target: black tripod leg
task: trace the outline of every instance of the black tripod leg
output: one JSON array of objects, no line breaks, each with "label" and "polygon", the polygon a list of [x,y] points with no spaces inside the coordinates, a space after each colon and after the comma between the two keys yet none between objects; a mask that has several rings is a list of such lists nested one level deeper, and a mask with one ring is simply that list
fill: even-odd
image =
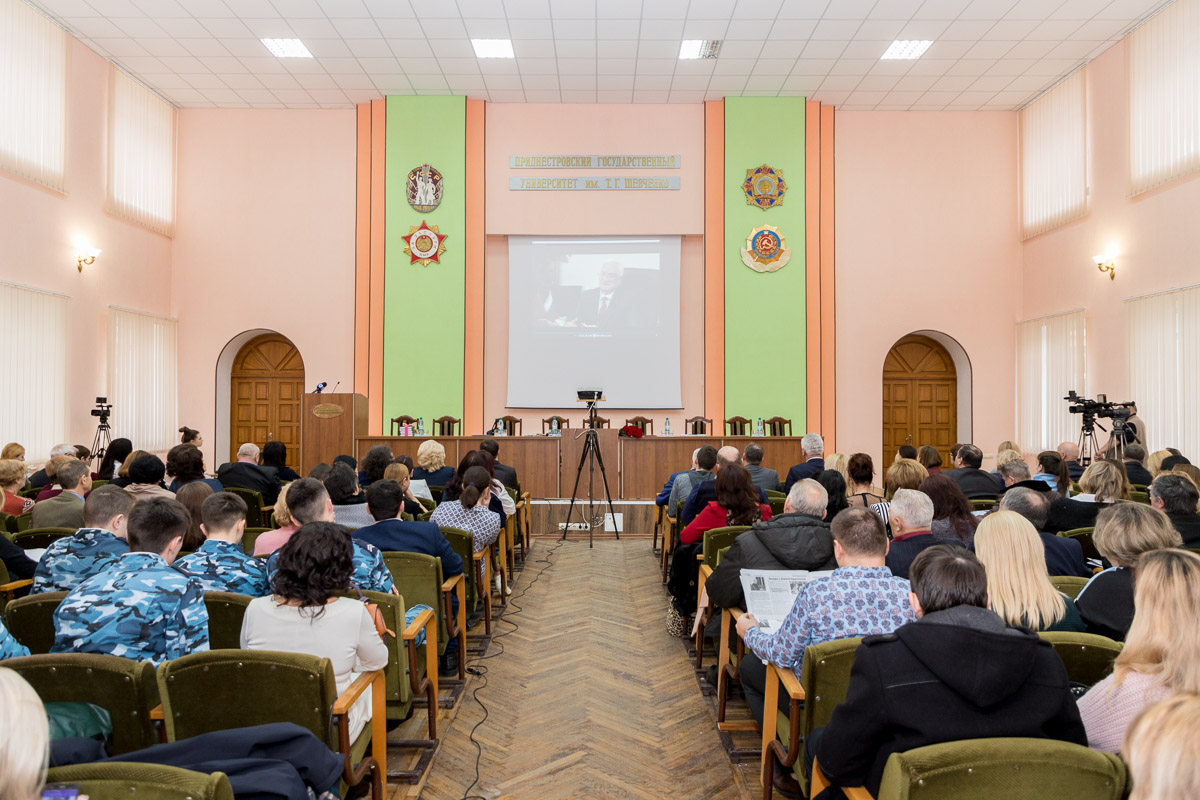
[{"label": "black tripod leg", "polygon": [[596,449],[596,458],[599,464],[605,491],[605,495],[610,513],[614,526],[614,533],[617,540],[619,540],[619,532],[614,510],[608,485],[605,468],[602,456],[598,447]]},{"label": "black tripod leg", "polygon": [[576,500],[578,488],[583,466],[588,456],[590,444],[590,437],[586,437],[585,444],[577,471],[577,475],[572,494],[571,502],[569,506],[568,514],[560,541],[565,540],[568,532],[571,518]]}]

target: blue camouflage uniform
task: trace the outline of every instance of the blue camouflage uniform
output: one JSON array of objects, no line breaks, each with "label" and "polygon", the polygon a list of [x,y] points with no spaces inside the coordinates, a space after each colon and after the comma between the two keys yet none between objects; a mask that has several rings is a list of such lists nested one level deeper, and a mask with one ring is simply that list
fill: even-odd
[{"label": "blue camouflage uniform", "polygon": [[199,580],[205,591],[229,592],[259,597],[270,593],[266,564],[263,560],[246,555],[240,545],[232,542],[211,539],[205,541],[196,551],[177,560],[175,565]]},{"label": "blue camouflage uniform", "polygon": [[166,563],[160,554],[130,551],[107,571],[87,579],[65,597],[54,613],[55,639],[50,652],[80,652],[112,655],[157,664],[209,648],[208,614],[203,601],[203,591],[199,580]]},{"label": "blue camouflage uniform", "polygon": [[[393,578],[385,563],[381,552],[373,545],[351,539],[353,547],[352,559],[353,567],[351,582],[363,590],[385,593],[392,593],[394,588]],[[276,550],[267,561],[267,568],[270,576],[274,575],[280,550]]]},{"label": "blue camouflage uniform", "polygon": [[127,541],[106,530],[97,528],[80,528],[74,535],[56,540],[47,548],[38,563],[35,571],[31,593],[62,591],[71,591],[87,578],[105,571],[115,564],[129,549]]},{"label": "blue camouflage uniform", "polygon": [[0,622],[0,660],[30,655],[30,651],[16,640],[8,630]]}]

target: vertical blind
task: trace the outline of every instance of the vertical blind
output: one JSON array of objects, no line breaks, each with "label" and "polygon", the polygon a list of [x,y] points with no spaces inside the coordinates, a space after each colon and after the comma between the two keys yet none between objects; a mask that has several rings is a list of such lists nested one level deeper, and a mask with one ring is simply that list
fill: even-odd
[{"label": "vertical blind", "polygon": [[1085,69],[1080,69],[1020,112],[1020,133],[1022,238],[1027,239],[1083,216],[1087,209],[1087,177],[1086,92]]},{"label": "vertical blind", "polygon": [[68,34],[21,0],[0,0],[0,168],[61,192],[65,190],[65,143]]},{"label": "vertical blind", "polygon": [[1127,36],[1127,69],[1129,97],[1130,195],[1136,195],[1200,168],[1200,0],[1178,0]]},{"label": "vertical blind", "polygon": [[114,435],[131,439],[135,448],[151,451],[168,449],[176,442],[177,416],[177,324],[175,320],[109,306],[108,332],[108,398],[113,407],[112,424]]},{"label": "vertical blind", "polygon": [[170,236],[173,230],[175,181],[176,112],[173,107],[114,67],[110,66],[110,89],[108,153],[108,211]]},{"label": "vertical blind", "polygon": [[1109,398],[1116,401],[1133,400],[1137,402],[1139,415],[1146,423],[1147,447],[1151,451],[1174,447],[1194,458],[1200,451],[1200,425],[1197,418],[1197,400],[1200,396],[1200,285],[1127,301],[1127,332],[1130,398]]},{"label": "vertical blind", "polygon": [[[4,443],[15,441],[25,446],[27,462],[38,462],[48,459],[52,446],[65,441],[67,432],[67,414],[66,410],[68,355],[71,350],[70,332],[69,297],[0,282],[0,340],[5,341],[4,373],[7,389],[0,393],[0,439]],[[76,397],[86,392],[86,387],[74,387]]]},{"label": "vertical blind", "polygon": [[1062,441],[1076,441],[1079,431],[1079,417],[1069,414],[1067,402],[1062,399],[1072,388],[1084,396],[1086,392],[1085,314],[1083,309],[1026,321],[1017,324],[1017,420],[1018,440],[1024,448],[1032,450],[1055,449]]}]

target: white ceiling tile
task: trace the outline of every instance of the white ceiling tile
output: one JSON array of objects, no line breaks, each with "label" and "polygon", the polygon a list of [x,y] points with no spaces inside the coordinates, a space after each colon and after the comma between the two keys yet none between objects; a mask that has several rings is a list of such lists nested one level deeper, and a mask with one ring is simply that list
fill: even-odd
[{"label": "white ceiling tile", "polygon": [[[332,24],[342,38],[374,38],[383,36],[373,19],[333,19]],[[426,35],[432,38],[436,35],[426,31]],[[421,23],[425,25],[432,24],[432,21]],[[461,23],[456,23],[461,27]]]},{"label": "white ceiling tile", "polygon": [[335,88],[336,84],[330,75],[323,73],[296,75],[295,77],[300,87],[306,90],[323,89]]},{"label": "white ceiling tile", "polygon": [[246,3],[241,0],[234,0],[238,8],[238,16],[243,18],[251,16],[256,17],[265,17],[277,14],[291,19],[298,18],[322,18],[326,16],[325,12],[315,0],[250,0]]},{"label": "white ceiling tile", "polygon": [[1048,15],[1048,19],[1057,20],[1090,20],[1104,7],[1095,0],[1062,0],[1061,4],[1052,13]]},{"label": "white ceiling tile", "polygon": [[555,38],[552,22],[548,19],[521,19],[517,20],[509,19],[509,28],[514,38],[531,39],[550,39]]},{"label": "white ceiling tile", "polygon": [[595,90],[597,78],[595,75],[564,75],[558,77],[558,81],[560,89],[565,90]]},{"label": "white ceiling tile", "polygon": [[971,0],[927,0],[913,15],[913,19],[957,19],[969,5]]},{"label": "white ceiling tile", "polygon": [[750,59],[728,59],[722,58],[718,60],[714,70],[714,75],[748,75],[754,66],[756,60]]},{"label": "white ceiling tile", "polygon": [[882,75],[899,77],[908,73],[915,62],[907,60],[883,60],[881,59],[876,61],[868,74],[875,75]]},{"label": "white ceiling tile", "polygon": [[93,39],[92,43],[97,49],[101,49],[111,57],[120,58],[124,62],[126,58],[147,57],[152,55],[135,41],[131,39],[122,37],[111,39]]},{"label": "white ceiling tile", "polygon": [[448,58],[438,57],[437,60],[444,74],[474,74],[479,72],[478,60],[474,58]]},{"label": "white ceiling tile", "polygon": [[950,60],[943,60],[922,58],[915,61],[910,68],[908,74],[913,75],[934,75],[939,76],[944,74],[956,61]]},{"label": "white ceiling tile", "polygon": [[843,20],[864,20],[877,4],[875,0],[837,0],[830,3],[825,13],[825,18]]},{"label": "white ceiling tile", "polygon": [[563,103],[595,103],[597,96],[595,90],[564,90],[561,93]]},{"label": "white ceiling tile", "polygon": [[518,70],[515,59],[484,59],[479,61],[479,67],[481,72],[485,74],[516,74]]},{"label": "white ceiling tile", "polygon": [[829,75],[822,81],[821,88],[825,89],[841,91],[855,89],[862,79],[862,76]]},{"label": "white ceiling tile", "polygon": [[918,101],[924,93],[923,91],[889,91],[883,101],[884,103],[908,106]]},{"label": "white ceiling tile", "polygon": [[995,21],[963,20],[958,20],[949,25],[939,38],[939,41],[945,40],[954,41],[975,41],[984,37],[993,25]]},{"label": "white ceiling tile", "polygon": [[421,91],[439,90],[440,91],[449,91],[448,85],[444,76],[440,75],[409,75],[408,79],[414,90]]},{"label": "white ceiling tile", "polygon": [[440,74],[441,69],[436,59],[432,58],[406,58],[402,57],[397,59],[405,73],[410,75],[421,74]]},{"label": "white ceiling tile", "polygon": [[370,76],[363,74],[354,74],[352,75],[334,75],[332,77],[337,87],[343,89],[373,89],[373,82]]},{"label": "white ceiling tile", "polygon": [[179,76],[184,80],[193,88],[202,90],[206,89],[225,88],[225,84],[216,76],[208,73],[186,74]]},{"label": "white ceiling tile", "polygon": [[837,60],[836,58],[823,59],[803,58],[798,59],[793,68],[793,74],[810,75],[823,75],[829,72],[833,67]]},{"label": "white ceiling tile", "polygon": [[260,80],[266,88],[273,90],[280,89],[295,89],[300,87],[294,76],[284,74],[258,75]]},{"label": "white ceiling tile", "polygon": [[763,46],[759,54],[760,58],[788,58],[794,60],[799,57],[803,50],[805,42],[801,41],[781,40],[779,41],[767,41]]},{"label": "white ceiling tile", "polygon": [[681,91],[673,89],[671,90],[668,102],[684,104],[693,103],[699,103],[704,101],[706,92],[702,91]]},{"label": "white ceiling tile", "polygon": [[761,40],[732,41],[726,40],[721,47],[720,58],[729,58],[740,59],[747,58],[754,59],[760,57],[763,45]]},{"label": "white ceiling tile", "polygon": [[742,91],[749,76],[723,75],[714,75],[711,79],[709,87],[710,90],[732,91]]},{"label": "white ceiling tile", "polygon": [[[642,17],[646,19],[684,19],[687,15],[689,0],[645,0],[642,6]],[[603,1],[600,5],[604,5]]]},{"label": "white ceiling tile", "polygon": [[685,22],[681,39],[703,39],[720,40],[724,39],[728,28],[728,20],[690,19]]},{"label": "white ceiling tile", "polygon": [[677,60],[669,59],[638,59],[636,69],[637,74],[670,75],[674,73]]},{"label": "white ceiling tile", "polygon": [[749,20],[734,18],[729,24],[725,36],[725,40],[753,40],[760,41],[769,35],[773,22],[765,20]]},{"label": "white ceiling tile", "polygon": [[434,39],[429,42],[431,50],[436,57],[463,58],[475,58],[474,48],[468,39]]},{"label": "white ceiling tile", "polygon": [[634,79],[633,73],[626,75],[600,74],[596,76],[596,85],[598,90],[632,90]]},{"label": "white ceiling tile", "polygon": [[460,19],[420,19],[419,23],[426,39],[453,38],[467,39],[467,35],[465,27]]},{"label": "white ceiling tile", "polygon": [[535,90],[525,89],[526,102],[535,103],[557,103],[561,102],[561,93],[556,89],[552,91],[542,90]]},{"label": "white ceiling tile", "polygon": [[49,14],[58,18],[81,17],[98,17],[102,15],[84,0],[42,0],[38,5]]},{"label": "white ceiling tile", "polygon": [[407,78],[401,75],[386,75],[375,77],[374,82],[376,86],[381,92],[388,93],[407,93],[412,91],[412,87]]},{"label": "white ceiling tile", "polygon": [[285,71],[294,74],[300,74],[324,72],[326,68],[316,59],[290,58],[284,59],[277,59],[282,65]]},{"label": "white ceiling tile", "polygon": [[891,91],[900,80],[898,76],[868,76],[861,79],[857,89],[864,91]]},{"label": "white ceiling tile", "polygon": [[842,54],[842,58],[879,60],[890,45],[891,41],[860,41],[856,40],[850,42]]},{"label": "white ceiling tile", "polygon": [[672,90],[683,90],[694,91],[707,89],[710,78],[706,76],[682,76],[676,75],[673,79],[671,85]]},{"label": "white ceiling tile", "polygon": [[150,57],[128,57],[121,59],[121,64],[126,70],[136,74],[149,84],[156,85],[154,81],[162,76],[169,73],[166,67],[158,58]]},{"label": "white ceiling tile", "polygon": [[367,74],[372,75],[385,75],[404,74],[397,59],[393,57],[379,57],[377,58],[360,58],[359,63]]},{"label": "white ceiling tile", "polygon": [[1010,52],[1010,56],[997,62],[997,63],[987,70],[985,74],[991,76],[1005,76],[1014,77],[1023,74],[1036,63],[1036,59],[1023,59],[1013,58]]},{"label": "white ceiling tile", "polygon": [[483,80],[489,90],[519,90],[523,88],[522,76],[512,75],[506,75],[502,76],[484,76]]},{"label": "white ceiling tile", "polygon": [[965,59],[986,59],[993,60],[1005,57],[1012,49],[1016,43],[1012,41],[981,41],[974,44],[967,52],[964,56]]},{"label": "white ceiling tile", "polygon": [[636,58],[637,54],[638,44],[636,41],[606,41],[597,41],[597,56],[600,58]]},{"label": "white ceiling tile", "polygon": [[902,91],[917,91],[922,93],[931,89],[934,84],[938,80],[938,76],[926,75],[907,75],[900,78],[893,90]]},{"label": "white ceiling tile", "polygon": [[847,41],[809,41],[801,54],[802,59],[815,59],[838,58],[845,49],[848,43]]},{"label": "white ceiling tile", "polygon": [[787,76],[779,75],[751,75],[746,84],[746,90],[766,90],[777,92],[781,89]]},{"label": "white ceiling tile", "polygon": [[1034,96],[1035,92],[1022,92],[1007,90],[995,94],[991,99],[990,103],[1000,104],[1004,104],[1010,107],[1016,107],[1022,105]]},{"label": "white ceiling tile", "polygon": [[733,16],[736,0],[692,0],[688,9],[688,19],[727,20]]},{"label": "white ceiling tile", "polygon": [[519,59],[529,57],[536,57],[555,58],[557,54],[554,41],[551,39],[548,40],[538,39],[536,40],[513,40],[514,55]]},{"label": "white ceiling tile", "polygon": [[965,76],[973,78],[986,75],[988,71],[998,61],[989,59],[965,59],[954,63],[946,72],[945,74],[949,76]]},{"label": "white ceiling tile", "polygon": [[632,101],[632,89],[626,90],[602,90],[597,90],[597,101],[601,103],[628,103]]},{"label": "white ceiling tile", "polygon": [[817,25],[816,21],[810,20],[778,20],[772,26],[769,36],[770,40],[790,40],[796,42],[801,42],[810,38]]},{"label": "white ceiling tile", "polygon": [[170,94],[171,98],[177,103],[182,104],[191,104],[199,101],[208,102],[201,93],[200,91],[192,89],[175,89]]},{"label": "white ceiling tile", "polygon": [[216,73],[247,73],[247,69],[240,59],[230,56],[226,57],[214,56],[201,56],[199,59],[206,69]]},{"label": "white ceiling tile", "polygon": [[196,74],[208,71],[198,59],[188,56],[177,56],[173,57],[161,57],[160,59],[164,66],[171,71],[183,74]]},{"label": "white ceiling tile", "polygon": [[977,19],[996,20],[1002,18],[1016,4],[1016,0],[973,0],[973,2],[965,8],[960,16],[961,19]]},{"label": "white ceiling tile", "polygon": [[788,91],[804,93],[808,93],[815,92],[819,87],[825,76],[794,76],[787,77],[784,83],[781,91]]},{"label": "white ceiling tile", "polygon": [[856,90],[851,93],[846,105],[861,105],[868,106],[872,108],[884,100],[888,93],[880,91],[866,91]]},{"label": "white ceiling tile", "polygon": [[305,41],[305,45],[314,57],[349,57],[353,55],[345,43],[343,39],[310,39]]},{"label": "white ceiling tile", "polygon": [[[256,38],[290,38],[296,36],[295,32],[288,22],[280,18],[257,18],[253,19],[243,19],[244,24],[252,31]],[[201,27],[198,22],[196,27]]]},{"label": "white ceiling tile", "polygon": [[867,20],[862,23],[855,35],[856,40],[885,40],[889,42],[896,39],[905,23],[900,21],[876,20]]},{"label": "white ceiling tile", "polygon": [[796,59],[759,59],[756,63],[751,73],[753,75],[776,76],[785,76],[791,73],[792,69],[796,63]]},{"label": "white ceiling tile", "polygon": [[109,37],[113,38],[126,36],[125,32],[118,28],[109,20],[100,18],[82,17],[74,17],[62,20],[69,31],[83,38]]},{"label": "white ceiling tile", "polygon": [[850,40],[854,37],[856,32],[862,23],[857,20],[832,20],[826,19],[818,23],[811,38],[815,40],[824,41]]},{"label": "white ceiling tile", "polygon": [[680,45],[678,41],[664,40],[643,40],[638,43],[638,58],[656,58],[678,60]]},{"label": "white ceiling tile", "polygon": [[949,20],[917,20],[906,23],[896,37],[900,40],[924,40],[935,41],[939,39],[952,22]]},{"label": "white ceiling tile", "polygon": [[561,41],[555,41],[555,48],[557,53],[565,57],[593,59],[597,57],[597,44],[595,41],[583,40],[565,40]]},{"label": "white ceiling tile", "polygon": [[525,96],[523,91],[498,91],[496,92],[489,92],[489,98],[492,102],[503,103],[525,103]]},{"label": "white ceiling tile", "polygon": [[636,19],[612,19],[610,20],[598,20],[596,26],[596,39],[636,39],[639,35],[642,22]]},{"label": "white ceiling tile", "polygon": [[1035,40],[1052,40],[1059,41],[1069,38],[1083,24],[1078,20],[1055,20],[1040,23],[1035,29],[1028,34],[1028,39]]},{"label": "white ceiling tile", "polygon": [[594,20],[587,20],[570,19],[566,20],[553,20],[554,39],[596,39],[596,24]]},{"label": "white ceiling tile", "polygon": [[957,104],[979,105],[989,101],[997,93],[989,91],[964,91],[953,101]]},{"label": "white ceiling tile", "polygon": [[642,90],[663,90],[670,89],[671,85],[671,77],[666,75],[636,75],[634,86],[635,91]]},{"label": "white ceiling tile", "polygon": [[379,39],[347,39],[346,44],[351,55],[360,58],[384,58],[392,56],[392,51],[385,40]]},{"label": "white ceiling tile", "polygon": [[1159,7],[1166,4],[1161,0],[1115,0],[1112,4],[1105,7],[1095,17],[1099,19],[1119,19],[1140,20]]},{"label": "white ceiling tile", "polygon": [[872,60],[860,59],[839,59],[830,71],[830,74],[839,75],[848,75],[863,76],[868,74],[876,62]]},{"label": "white ceiling tile", "polygon": [[1082,59],[1086,57],[1094,50],[1102,44],[1102,42],[1086,41],[1066,41],[1057,44],[1047,55],[1052,58],[1059,58]]},{"label": "white ceiling tile", "polygon": [[733,18],[772,20],[777,16],[783,3],[779,0],[738,0],[733,13]]},{"label": "white ceiling tile", "polygon": [[673,40],[677,42],[683,36],[684,21],[680,19],[648,19],[641,21],[639,37],[644,40]]},{"label": "white ceiling tile", "polygon": [[463,93],[481,91],[486,91],[487,87],[485,83],[485,79],[480,75],[446,75],[447,82],[451,90],[457,93]]},{"label": "white ceiling tile", "polygon": [[910,19],[922,4],[924,0],[886,0],[886,2],[878,2],[868,15],[868,19],[885,20],[898,20],[902,21]]},{"label": "white ceiling tile", "polygon": [[[283,60],[268,55],[264,57],[239,57],[238,60],[248,72],[257,76],[270,88],[274,88],[267,81],[268,76],[283,74],[287,72],[283,65]],[[264,47],[263,52],[268,53]]]},{"label": "white ceiling tile", "polygon": [[[119,18],[112,20],[115,25],[128,36],[136,38],[145,38],[164,37],[169,34],[154,20],[147,18]],[[206,32],[199,35],[208,35]]]},{"label": "white ceiling tile", "polygon": [[701,60],[685,60],[676,62],[675,75],[690,75],[694,76],[711,75],[716,67],[716,60],[708,59]]},{"label": "white ceiling tile", "polygon": [[382,94],[378,91],[373,89],[363,90],[354,90],[352,89],[345,92],[349,101],[356,104],[363,104],[368,103],[374,100],[382,99]]},{"label": "white ceiling tile", "polygon": [[330,106],[335,107],[341,105],[349,105],[349,101],[343,91],[337,87],[332,89],[312,90],[309,92],[315,100],[325,106]]},{"label": "white ceiling tile", "polygon": [[240,20],[234,19],[212,18],[206,18],[198,20],[205,30],[214,37],[223,39],[228,38],[255,38],[250,30]]},{"label": "white ceiling tile", "polygon": [[[370,18],[370,13],[366,6],[359,0],[317,0],[318,4],[327,16],[332,19],[363,18]],[[452,3],[439,4],[443,9],[447,6],[454,8]],[[426,13],[435,14],[436,10],[430,7]],[[415,6],[422,0],[409,0]]]},{"label": "white ceiling tile", "polygon": [[778,19],[809,19],[813,20],[820,19],[831,4],[830,0],[790,0],[779,10]]},{"label": "white ceiling tile", "polygon": [[362,68],[357,59],[352,57],[340,58],[320,58],[316,60],[323,70],[332,74],[347,74],[361,72]]},{"label": "white ceiling tile", "polygon": [[509,19],[550,19],[550,13],[548,0],[504,0],[505,14]]},{"label": "white ceiling tile", "polygon": [[595,74],[597,71],[597,59],[560,58],[558,61],[558,74],[563,75]]},{"label": "white ceiling tile", "polygon": [[1084,23],[1072,35],[1077,38],[1096,41],[1119,38],[1130,24],[1125,20],[1108,20],[1096,19]]},{"label": "white ceiling tile", "polygon": [[946,76],[939,79],[932,88],[933,91],[946,91],[961,92],[967,90],[973,82],[974,79],[969,77],[958,77]]},{"label": "white ceiling tile", "polygon": [[596,12],[598,19],[617,19],[640,18],[642,14],[642,0],[605,0],[602,2],[598,2]]},{"label": "white ceiling tile", "polygon": [[1038,59],[1046,56],[1054,47],[1057,43],[1053,41],[1018,41],[1007,54],[1007,58],[1012,59]]},{"label": "white ceiling tile", "polygon": [[511,37],[508,22],[504,19],[487,19],[463,19],[464,26],[470,38],[503,39]]},{"label": "white ceiling tile", "polygon": [[264,103],[270,103],[275,102],[276,98],[273,92],[264,88],[242,88],[237,90],[237,94],[246,102],[256,105]]},{"label": "white ceiling tile", "polygon": [[985,40],[997,40],[1020,41],[1036,27],[1038,23],[1032,20],[1002,20],[997,22],[981,37]]},{"label": "white ceiling tile", "polygon": [[956,41],[940,40],[933,43],[919,60],[932,59],[955,59],[963,57],[973,44],[969,41]]},{"label": "white ceiling tile", "polygon": [[389,39],[385,40],[391,50],[392,54],[398,58],[432,58],[434,54],[428,42],[423,39]]},{"label": "white ceiling tile", "polygon": [[[230,53],[232,55],[236,57],[258,57],[268,53],[265,48],[257,38],[251,38],[249,39],[229,39],[223,40],[223,44]],[[172,41],[170,40],[157,40],[160,41]],[[144,42],[148,40],[141,40]]]},{"label": "white ceiling tile", "polygon": [[952,102],[959,92],[951,91],[931,91],[926,93],[921,97],[921,102],[929,104],[937,104],[944,105]]},{"label": "white ceiling tile", "polygon": [[[310,39],[326,39],[339,38],[341,35],[330,20],[322,18],[288,18],[288,23],[296,36],[306,41]],[[370,36],[375,37],[382,35],[377,31]]]},{"label": "white ceiling tile", "polygon": [[1034,75],[1040,75],[1049,77],[1062,76],[1069,72],[1076,66],[1077,62],[1073,59],[1057,59],[1048,58],[1042,59],[1035,63],[1033,67],[1028,70],[1027,74]]},{"label": "white ceiling tile", "polygon": [[521,58],[517,60],[517,70],[523,75],[527,74],[532,75],[556,75],[558,67],[557,59],[553,58]]},{"label": "white ceiling tile", "polygon": [[1011,83],[1011,79],[1001,76],[984,76],[973,79],[974,81],[967,89],[974,91],[986,91],[994,93],[998,92],[1004,89]]}]

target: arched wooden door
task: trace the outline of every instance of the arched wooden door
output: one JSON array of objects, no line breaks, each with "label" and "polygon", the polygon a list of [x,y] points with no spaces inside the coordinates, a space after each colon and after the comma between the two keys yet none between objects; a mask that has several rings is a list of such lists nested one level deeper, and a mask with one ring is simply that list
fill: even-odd
[{"label": "arched wooden door", "polygon": [[298,350],[287,338],[277,334],[264,334],[249,341],[239,350],[234,360],[231,373],[230,438],[230,461],[235,460],[237,450],[243,442],[253,442],[262,447],[267,441],[278,440],[287,445],[287,465],[299,471],[300,445],[301,397],[304,391],[304,365]]},{"label": "arched wooden door", "polygon": [[897,341],[885,358],[883,374],[883,467],[891,463],[899,447],[904,444],[936,446],[941,452],[943,459],[947,460],[950,447],[957,441],[957,375],[952,357],[942,345],[925,336],[910,334]]}]

